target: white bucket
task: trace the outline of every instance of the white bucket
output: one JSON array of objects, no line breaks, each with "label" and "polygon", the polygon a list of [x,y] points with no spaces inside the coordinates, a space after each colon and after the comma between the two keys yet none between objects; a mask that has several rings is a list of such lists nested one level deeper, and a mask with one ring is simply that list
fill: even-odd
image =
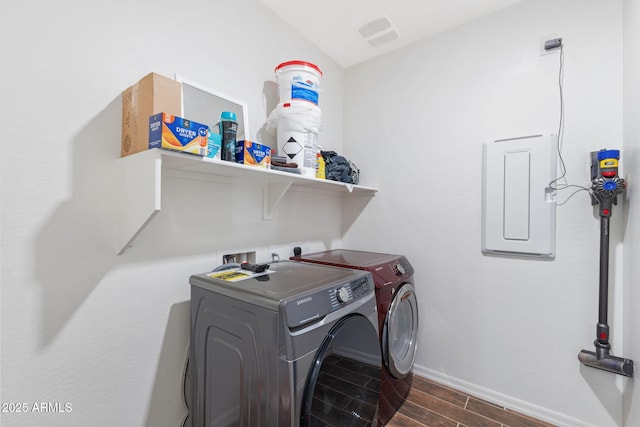
[{"label": "white bucket", "polygon": [[300,101],[281,104],[277,107],[277,151],[278,155],[285,156],[288,162],[296,163],[301,167],[304,174],[315,176],[315,169],[317,145],[317,139],[321,124],[321,112],[320,108],[307,102]]},{"label": "white bucket", "polygon": [[318,95],[322,73],[319,67],[311,63],[297,60],[281,63],[275,68],[275,72],[278,85],[279,103],[285,103],[293,101],[305,101],[318,106]]}]

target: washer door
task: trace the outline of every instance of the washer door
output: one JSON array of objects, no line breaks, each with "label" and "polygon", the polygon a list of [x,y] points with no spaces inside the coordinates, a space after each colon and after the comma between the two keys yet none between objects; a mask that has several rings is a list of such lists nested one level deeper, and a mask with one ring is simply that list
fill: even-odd
[{"label": "washer door", "polygon": [[305,427],[313,425],[346,426],[377,426],[377,415],[381,376],[382,363],[379,338],[375,327],[370,320],[361,315],[353,314],[340,319],[330,331],[319,348],[313,361],[307,378],[302,402],[300,426]]},{"label": "washer door", "polygon": [[384,362],[390,373],[396,378],[400,379],[409,374],[413,366],[416,354],[417,346],[418,320],[418,307],[414,287],[409,283],[405,283],[398,288],[389,308],[383,327],[382,340]]}]

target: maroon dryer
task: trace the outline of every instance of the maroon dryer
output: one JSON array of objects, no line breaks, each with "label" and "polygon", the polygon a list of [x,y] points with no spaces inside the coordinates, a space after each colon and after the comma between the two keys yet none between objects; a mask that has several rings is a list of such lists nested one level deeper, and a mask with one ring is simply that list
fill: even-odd
[{"label": "maroon dryer", "polygon": [[351,250],[338,249],[322,252],[293,256],[292,260],[370,271],[373,275],[378,312],[381,349],[385,367],[382,371],[381,388],[379,403],[379,425],[385,425],[403,403],[410,389],[412,381],[412,370],[417,348],[418,318],[418,310],[413,281],[414,269],[405,256]]}]

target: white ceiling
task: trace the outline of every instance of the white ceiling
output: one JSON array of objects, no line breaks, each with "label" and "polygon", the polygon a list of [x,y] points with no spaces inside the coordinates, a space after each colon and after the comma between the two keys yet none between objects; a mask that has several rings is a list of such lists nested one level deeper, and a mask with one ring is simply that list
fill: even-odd
[{"label": "white ceiling", "polygon": [[[494,12],[524,0],[330,0],[260,0],[267,6],[291,25],[338,63],[345,68],[371,58]],[[358,31],[361,26],[385,15],[394,25],[399,35],[396,39],[388,43],[373,47],[368,44]]]}]

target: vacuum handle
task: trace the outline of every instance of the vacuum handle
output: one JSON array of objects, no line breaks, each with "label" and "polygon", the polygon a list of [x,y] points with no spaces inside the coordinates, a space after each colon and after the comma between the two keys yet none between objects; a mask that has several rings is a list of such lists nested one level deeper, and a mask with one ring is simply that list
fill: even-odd
[{"label": "vacuum handle", "polygon": [[[607,325],[608,321],[608,286],[609,264],[609,226],[610,218],[607,216],[601,216],[600,249],[600,256],[599,291],[599,324]],[[602,337],[604,339],[608,341],[608,332],[606,337]],[[598,340],[601,340],[601,334],[599,332]]]},{"label": "vacuum handle", "polygon": [[600,259],[599,290],[599,314],[597,342],[602,346],[608,346],[608,328],[607,324],[609,259],[610,218],[612,213],[612,206],[617,203],[617,196],[622,193],[625,188],[625,181],[618,176],[618,161],[620,157],[619,150],[602,150],[591,153],[592,202],[599,205],[599,214],[601,222],[600,233]]}]

